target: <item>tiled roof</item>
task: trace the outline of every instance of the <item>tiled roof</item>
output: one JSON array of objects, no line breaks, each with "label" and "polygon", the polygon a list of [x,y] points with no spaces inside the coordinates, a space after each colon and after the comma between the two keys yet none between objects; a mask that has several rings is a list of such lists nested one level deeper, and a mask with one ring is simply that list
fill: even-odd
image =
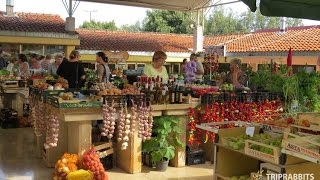
[{"label": "tiled roof", "polygon": [[0,11],[0,31],[6,31],[39,32],[47,32],[62,33],[66,33],[65,28],[65,23],[63,19],[58,15],[45,14],[31,13],[15,13],[15,16],[10,17],[5,15],[5,12]]},{"label": "tiled roof", "polygon": [[275,32],[255,33],[249,34],[234,41],[227,43],[227,51],[230,52],[271,52],[288,51],[289,48],[292,48],[293,51],[320,51],[320,27],[314,27],[310,28],[297,30],[290,30],[284,33]]},{"label": "tiled roof", "polygon": [[[272,52],[287,51],[291,47],[293,51],[320,51],[320,26],[312,26],[310,27],[291,28],[285,34],[275,30],[266,30],[266,32],[261,31],[248,34],[222,35],[214,36],[206,36],[204,39],[204,47],[216,45],[225,44],[227,48],[227,52]],[[84,50],[102,50],[106,49],[110,50],[141,51],[152,52],[158,50],[162,50],[168,52],[190,52],[189,49],[193,47],[193,39],[191,35],[163,34],[158,33],[142,32],[137,33],[118,31],[90,30],[79,29],[76,31],[80,34],[81,45],[77,48]]]},{"label": "tiled roof", "polygon": [[[288,28],[288,31],[284,33],[279,33],[278,29],[259,30],[253,33],[247,34],[208,36],[204,37],[204,46],[208,46],[225,44],[227,48],[227,52],[272,52],[287,51],[291,47],[293,51],[320,51],[320,26],[305,26],[303,27],[298,27]],[[190,52],[190,49],[193,48],[193,39],[192,35],[165,34],[146,32],[131,32],[115,31],[78,29],[80,41],[80,46],[76,48],[83,50],[110,50],[133,51],[153,52],[158,50],[162,50],[168,52]],[[16,13],[14,17],[9,17],[5,15],[5,13],[0,11],[0,31],[40,32],[66,33],[65,28],[65,21],[58,15],[27,13]]]},{"label": "tiled roof", "polygon": [[77,29],[80,39],[80,47],[77,49],[88,50],[110,50],[133,51],[138,51],[153,52],[158,50],[162,50],[168,52],[190,52],[189,48],[192,48],[193,39],[191,35],[164,34],[159,33],[143,32],[131,32],[115,31],[99,30]]}]

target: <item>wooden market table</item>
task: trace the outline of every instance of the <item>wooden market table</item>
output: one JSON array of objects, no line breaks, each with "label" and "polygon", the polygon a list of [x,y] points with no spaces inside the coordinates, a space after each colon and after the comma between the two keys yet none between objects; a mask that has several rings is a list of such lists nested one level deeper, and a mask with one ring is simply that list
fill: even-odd
[{"label": "wooden market table", "polygon": [[[60,109],[51,105],[47,105],[48,113],[58,115],[60,120],[59,139],[57,147],[44,150],[44,158],[48,167],[54,166],[54,164],[61,156],[64,152],[73,153],[81,155],[92,146],[91,138],[92,128],[92,121],[98,120],[102,120],[102,108],[86,108]],[[117,142],[115,148],[117,166],[129,173],[140,173],[142,166],[142,142],[141,138],[138,138],[138,131],[136,130],[133,136],[130,137],[128,148],[125,150],[120,150],[121,144]],[[152,113],[154,117],[165,115],[171,115],[178,116],[180,120],[179,124],[183,134],[180,134],[180,141],[186,142],[187,120],[187,115],[190,107],[195,107],[200,104],[197,100],[187,104],[152,105]],[[171,166],[180,167],[185,166],[185,147],[180,149],[176,149],[176,155],[171,162]]]}]

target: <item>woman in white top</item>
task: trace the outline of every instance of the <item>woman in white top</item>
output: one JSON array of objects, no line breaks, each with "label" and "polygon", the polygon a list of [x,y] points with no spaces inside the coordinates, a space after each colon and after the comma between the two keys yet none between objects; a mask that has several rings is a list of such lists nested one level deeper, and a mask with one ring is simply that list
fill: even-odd
[{"label": "woman in white top", "polygon": [[19,54],[18,57],[18,61],[20,65],[20,76],[25,77],[29,76],[30,72],[29,64],[28,63],[27,56],[24,54]]},{"label": "woman in white top", "polygon": [[111,72],[107,62],[108,62],[108,57],[106,57],[105,53],[101,52],[97,52],[99,53],[96,53],[96,62],[98,63],[97,68],[97,74],[99,82],[109,82]]},{"label": "woman in white top", "polygon": [[7,67],[6,70],[10,72],[11,74],[13,69],[13,68],[17,61],[17,59],[16,58],[12,58],[10,61],[10,62]]}]

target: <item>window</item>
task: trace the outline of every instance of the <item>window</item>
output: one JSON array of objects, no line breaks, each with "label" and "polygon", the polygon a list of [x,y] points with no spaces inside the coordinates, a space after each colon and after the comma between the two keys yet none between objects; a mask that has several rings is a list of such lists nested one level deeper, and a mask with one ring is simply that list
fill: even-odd
[{"label": "window", "polygon": [[172,66],[173,72],[171,73],[175,74],[179,74],[180,70],[180,64],[173,64]]},{"label": "window", "polygon": [[62,54],[64,51],[64,46],[45,46],[45,49],[44,54],[55,54],[53,55],[58,54]]},{"label": "window", "polygon": [[164,65],[167,70],[168,74],[171,74],[171,65],[170,64],[166,64]]},{"label": "window", "polygon": [[95,70],[95,64],[83,62],[82,65],[83,63],[84,68],[90,69],[91,70]]},{"label": "window", "polygon": [[44,54],[43,49],[43,45],[30,45],[26,44],[28,45],[22,45],[22,51],[21,53],[25,54],[34,53],[39,55],[43,55]]},{"label": "window", "polygon": [[116,69],[116,65],[114,64],[108,64],[109,67],[111,71],[115,70]]},{"label": "window", "polygon": [[0,47],[3,51],[4,57],[7,61],[8,60],[13,57],[17,57],[20,51],[20,45],[18,44],[0,44]]},{"label": "window", "polygon": [[145,64],[139,64],[138,62],[137,66],[137,70],[142,69],[143,70],[145,66]]},{"label": "window", "polygon": [[316,66],[314,65],[306,65],[308,66],[304,65],[294,65],[292,66],[293,70],[293,73],[296,73],[305,69],[309,72],[316,71]]},{"label": "window", "polygon": [[127,69],[130,70],[135,70],[136,68],[136,64],[127,64]]}]

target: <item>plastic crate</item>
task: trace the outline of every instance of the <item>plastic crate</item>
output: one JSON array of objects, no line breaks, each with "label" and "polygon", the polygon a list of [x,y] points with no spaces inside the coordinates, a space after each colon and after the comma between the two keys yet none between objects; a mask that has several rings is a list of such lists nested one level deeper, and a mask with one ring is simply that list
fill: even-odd
[{"label": "plastic crate", "polygon": [[186,164],[186,165],[191,166],[189,165],[204,164],[205,162],[205,152],[201,149],[197,150],[191,150],[187,151]]}]

